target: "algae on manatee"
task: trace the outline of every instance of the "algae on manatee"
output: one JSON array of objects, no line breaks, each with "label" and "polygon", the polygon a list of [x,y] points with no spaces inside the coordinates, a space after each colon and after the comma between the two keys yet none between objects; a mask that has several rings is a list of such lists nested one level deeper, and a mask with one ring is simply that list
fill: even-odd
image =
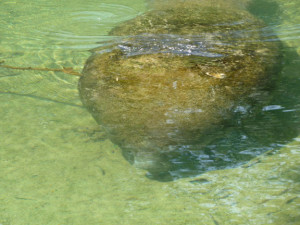
[{"label": "algae on manatee", "polygon": [[112,141],[120,146],[126,158],[137,166],[148,170],[155,179],[164,180],[171,180],[170,169],[176,162],[176,158],[188,151],[191,146],[208,143],[207,133],[214,138],[214,134],[223,126],[222,122],[227,118],[231,117],[233,111],[243,102],[256,101],[268,84],[274,74],[274,66],[279,61],[278,43],[265,41],[263,33],[264,23],[242,8],[204,5],[196,1],[187,1],[147,12],[112,29],[110,35],[119,37],[116,43],[106,48],[95,49],[93,54],[87,61],[79,82],[79,89],[82,101],[96,120],[105,130]]}]

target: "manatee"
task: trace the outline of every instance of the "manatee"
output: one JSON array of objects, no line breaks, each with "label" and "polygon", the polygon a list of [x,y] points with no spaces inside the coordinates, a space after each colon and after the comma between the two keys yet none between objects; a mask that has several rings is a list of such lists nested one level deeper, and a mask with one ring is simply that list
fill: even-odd
[{"label": "manatee", "polygon": [[125,158],[137,167],[145,169],[155,178],[163,180],[171,180],[169,170],[176,158],[191,146],[201,143],[209,143],[208,134],[213,138],[215,133],[223,127],[223,121],[232,116],[232,112],[243,102],[255,102],[255,98],[267,87],[274,74],[274,65],[278,64],[279,54],[277,42],[265,41],[266,37],[263,31],[266,25],[243,8],[232,6],[201,4],[197,1],[185,1],[151,10],[128,21],[123,22],[111,30],[110,35],[116,38],[112,43],[95,49],[85,65],[78,86],[82,102],[105,131],[111,141],[120,147]]}]

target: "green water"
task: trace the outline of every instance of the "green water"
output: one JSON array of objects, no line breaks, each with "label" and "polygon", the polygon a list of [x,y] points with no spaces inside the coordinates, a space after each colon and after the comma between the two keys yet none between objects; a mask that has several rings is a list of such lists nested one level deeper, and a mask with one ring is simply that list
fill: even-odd
[{"label": "green water", "polygon": [[[284,45],[284,56],[281,74],[282,78],[272,100],[271,106],[265,106],[265,118],[281,118],[269,128],[276,131],[280,140],[268,145],[271,151],[255,158],[246,164],[232,169],[210,171],[197,177],[180,179],[176,181],[164,183],[148,179],[145,175],[146,171],[137,169],[129,164],[123,157],[119,148],[108,140],[101,138],[101,132],[97,130],[97,125],[91,116],[81,104],[77,89],[78,77],[56,72],[11,70],[0,67],[0,225],[45,224],[199,224],[300,224],[300,139],[295,132],[300,120],[299,61],[300,47],[300,19],[299,15],[300,3],[295,0],[291,1],[277,0],[264,3],[257,0],[251,9],[269,24],[270,29],[275,30]],[[88,50],[98,46],[97,42],[109,39],[106,35],[109,30],[120,22],[132,18],[146,10],[145,2],[141,0],[129,0],[100,1],[92,0],[63,1],[25,0],[21,1],[1,0],[0,5],[0,61],[4,60],[7,65],[22,67],[44,67],[53,68],[72,67],[78,71],[82,69],[86,60],[90,54]],[[253,125],[259,120],[261,129],[268,127],[265,119],[253,118]],[[281,149],[272,152],[272,146],[277,149],[280,144]]]}]

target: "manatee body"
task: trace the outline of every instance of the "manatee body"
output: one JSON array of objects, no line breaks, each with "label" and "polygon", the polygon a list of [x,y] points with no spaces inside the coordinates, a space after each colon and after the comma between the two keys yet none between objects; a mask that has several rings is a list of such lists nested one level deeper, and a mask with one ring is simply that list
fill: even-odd
[{"label": "manatee body", "polygon": [[265,41],[262,30],[265,24],[245,10],[207,6],[200,6],[195,3],[183,3],[174,5],[168,8],[153,10],[121,24],[112,30],[110,34],[121,38],[106,49],[96,49],[91,57],[87,60],[79,85],[80,95],[83,103],[89,110],[98,123],[103,127],[112,141],[121,147],[125,157],[137,166],[148,170],[155,177],[168,173],[173,160],[190,146],[206,141],[207,134],[212,134],[222,127],[222,121],[232,115],[232,111],[242,102],[257,96],[264,87],[272,74],[272,67],[276,63],[278,47],[275,43]]}]

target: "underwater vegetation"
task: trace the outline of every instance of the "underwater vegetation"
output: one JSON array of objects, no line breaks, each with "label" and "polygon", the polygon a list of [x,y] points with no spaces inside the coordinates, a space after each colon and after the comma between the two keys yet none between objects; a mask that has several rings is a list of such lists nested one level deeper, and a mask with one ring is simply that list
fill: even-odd
[{"label": "underwater vegetation", "polygon": [[[226,126],[226,120],[232,117],[234,112],[239,111],[243,112],[262,101],[267,101],[267,92],[275,76],[276,66],[280,59],[279,43],[264,41],[263,29],[266,25],[260,20],[244,9],[236,7],[217,6],[205,5],[191,1],[151,10],[131,20],[124,22],[111,30],[110,35],[118,37],[111,45],[106,45],[93,50],[92,56],[87,60],[79,82],[79,89],[82,102],[86,106],[100,126],[105,130],[110,140],[121,147],[125,159],[138,167],[148,170],[149,177],[159,180],[166,181],[174,179],[171,171],[174,166],[182,162],[178,159],[193,157],[193,153],[203,151],[202,147],[210,144],[222,134],[221,130]],[[222,157],[218,161],[227,161]]]}]

